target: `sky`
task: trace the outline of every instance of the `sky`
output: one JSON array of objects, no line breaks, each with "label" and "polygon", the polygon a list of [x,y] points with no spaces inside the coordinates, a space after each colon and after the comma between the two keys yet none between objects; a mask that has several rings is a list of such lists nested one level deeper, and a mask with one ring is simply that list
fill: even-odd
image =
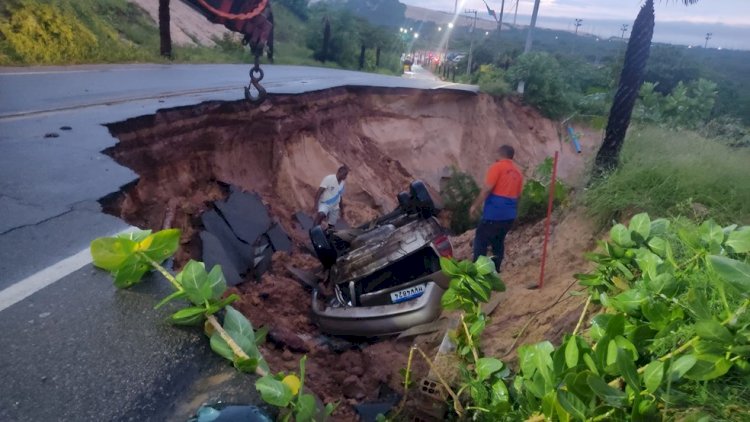
[{"label": "sky", "polygon": [[[711,32],[712,36],[708,46],[750,50],[750,0],[703,0],[691,6],[684,6],[681,0],[655,0],[656,23],[654,41],[690,45],[704,45],[706,32]],[[584,19],[578,32],[589,33],[600,37],[621,36],[620,28],[623,23],[631,26],[642,4],[641,0],[541,0],[538,21],[538,26],[555,29],[573,30],[574,18]],[[432,9],[452,12],[454,8],[454,0],[400,0],[402,3]],[[519,0],[517,24],[528,25],[533,8],[534,0]],[[484,12],[484,17],[491,19],[482,0],[458,0],[459,10],[471,8]],[[515,8],[515,0],[506,0],[504,22],[512,24]],[[501,0],[487,0],[488,5],[499,13]]]}]

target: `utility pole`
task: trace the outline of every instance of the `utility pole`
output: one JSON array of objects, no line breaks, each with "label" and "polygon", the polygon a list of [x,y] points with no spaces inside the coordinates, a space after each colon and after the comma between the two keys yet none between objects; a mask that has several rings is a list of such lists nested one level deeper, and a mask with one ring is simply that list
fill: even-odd
[{"label": "utility pole", "polygon": [[458,0],[455,0],[454,3],[454,17],[457,13],[457,10]]},{"label": "utility pole", "polygon": [[470,42],[470,46],[468,58],[467,69],[466,73],[469,77],[471,73],[472,61],[472,57],[474,38],[474,34],[476,26],[477,14],[477,9],[467,9],[463,12],[466,14],[474,14],[472,26],[470,28],[471,33]]},{"label": "utility pole", "polygon": [[627,24],[623,24],[622,23],[621,28],[622,33],[621,38],[624,39],[624,35],[626,31],[627,32],[629,25]]},{"label": "utility pole", "polygon": [[575,29],[575,35],[577,35],[578,30],[581,25],[582,27],[582,19],[577,19],[576,17],[575,21],[575,25],[574,23]]},{"label": "utility pole", "polygon": [[516,25],[518,9],[519,1],[521,0],[516,0],[514,16],[514,20],[513,22],[514,26]]},{"label": "utility pole", "polygon": [[705,42],[704,48],[707,48],[708,41],[710,40],[713,34],[709,32],[710,33],[706,33]]},{"label": "utility pole", "polygon": [[[527,36],[524,50],[524,54],[527,54],[531,50],[533,38],[533,32],[535,27],[541,0],[535,0],[535,2],[533,10],[530,24]],[[517,88],[517,92],[523,95],[525,87],[525,81],[519,81]]]},{"label": "utility pole", "polygon": [[498,22],[498,33],[502,30],[502,26],[504,10],[504,6],[505,0],[502,0],[500,14]]}]

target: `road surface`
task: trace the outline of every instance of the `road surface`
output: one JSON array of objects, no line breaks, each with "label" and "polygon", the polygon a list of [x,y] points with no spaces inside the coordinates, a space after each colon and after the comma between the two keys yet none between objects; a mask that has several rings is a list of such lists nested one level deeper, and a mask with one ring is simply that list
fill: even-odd
[{"label": "road surface", "polygon": [[[103,124],[152,113],[159,109],[196,104],[208,100],[239,100],[247,80],[248,65],[108,65],[58,68],[0,68],[0,331],[4,334],[0,346],[0,421],[24,421],[183,420],[204,401],[218,400],[246,402],[254,399],[253,377],[234,374],[232,367],[211,353],[208,343],[197,330],[172,328],[163,320],[166,314],[151,308],[169,290],[158,278],[128,291],[115,290],[108,275],[91,267],[87,246],[92,239],[128,229],[128,225],[116,218],[102,213],[97,200],[138,177],[100,152],[116,143]],[[264,84],[271,93],[297,93],[344,85],[359,85],[476,90],[470,86],[446,83],[430,78],[403,78],[338,70],[289,66],[265,66]]]}]

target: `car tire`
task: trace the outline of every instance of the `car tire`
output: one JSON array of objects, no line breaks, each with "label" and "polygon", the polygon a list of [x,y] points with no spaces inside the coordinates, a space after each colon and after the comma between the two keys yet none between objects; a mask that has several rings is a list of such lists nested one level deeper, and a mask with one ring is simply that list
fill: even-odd
[{"label": "car tire", "polygon": [[411,183],[410,188],[410,194],[413,205],[421,216],[425,218],[433,217],[436,213],[436,208],[433,200],[425,184],[421,181],[418,180]]},{"label": "car tire", "polygon": [[402,192],[397,195],[397,198],[399,206],[399,207],[402,211],[407,212],[408,212],[412,204],[412,200],[411,195],[407,192]]},{"label": "car tire", "polygon": [[316,226],[309,230],[310,239],[318,259],[325,268],[330,268],[336,261],[337,257],[337,253],[335,249],[331,244],[321,226]]}]

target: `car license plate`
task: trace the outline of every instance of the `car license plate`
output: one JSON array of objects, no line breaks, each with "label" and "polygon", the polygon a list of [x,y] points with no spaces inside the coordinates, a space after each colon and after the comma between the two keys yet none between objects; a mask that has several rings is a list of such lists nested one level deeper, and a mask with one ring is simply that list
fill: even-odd
[{"label": "car license plate", "polygon": [[398,303],[403,302],[419,297],[424,293],[426,284],[420,284],[412,287],[391,293],[391,298],[393,303]]}]

